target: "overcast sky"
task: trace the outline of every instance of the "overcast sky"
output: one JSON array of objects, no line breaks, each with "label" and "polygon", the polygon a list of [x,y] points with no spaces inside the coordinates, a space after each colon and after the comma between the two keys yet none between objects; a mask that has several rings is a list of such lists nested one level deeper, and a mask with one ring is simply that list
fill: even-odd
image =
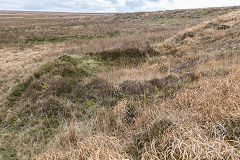
[{"label": "overcast sky", "polygon": [[84,13],[89,12],[93,13],[104,12],[128,12],[147,11],[151,11],[171,9],[199,8],[212,7],[227,6],[240,5],[240,0],[0,0],[0,10],[24,10],[45,11],[76,12],[80,12]]}]

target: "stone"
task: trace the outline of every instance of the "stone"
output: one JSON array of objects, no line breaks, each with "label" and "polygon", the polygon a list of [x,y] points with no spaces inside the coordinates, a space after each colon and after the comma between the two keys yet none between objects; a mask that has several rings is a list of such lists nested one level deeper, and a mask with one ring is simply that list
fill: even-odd
[{"label": "stone", "polygon": [[230,28],[230,26],[228,25],[218,25],[217,28],[219,30],[225,30]]},{"label": "stone", "polygon": [[182,35],[181,40],[183,40],[187,38],[193,38],[194,37],[194,33],[189,31],[187,32],[186,32]]}]

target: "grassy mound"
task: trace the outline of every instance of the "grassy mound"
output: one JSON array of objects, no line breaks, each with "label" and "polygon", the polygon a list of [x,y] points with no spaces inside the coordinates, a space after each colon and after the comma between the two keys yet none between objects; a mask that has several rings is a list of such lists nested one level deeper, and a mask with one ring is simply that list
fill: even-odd
[{"label": "grassy mound", "polygon": [[[84,113],[84,107],[80,104],[69,101],[70,95],[78,85],[87,78],[97,74],[102,70],[105,64],[96,60],[89,58],[85,58],[66,56],[62,56],[59,58],[43,66],[24,82],[18,84],[12,91],[8,97],[8,101],[6,105],[8,108],[3,111],[3,115],[1,118],[1,128],[3,128],[9,132],[12,132],[11,136],[1,137],[5,142],[12,139],[17,140],[11,144],[7,143],[3,143],[0,149],[3,155],[7,154],[10,150],[5,148],[14,144],[19,146],[26,144],[30,141],[34,144],[46,144],[56,130],[63,121],[67,121],[73,118],[72,113],[76,110],[80,111],[79,115],[86,117],[89,115]],[[41,145],[35,147],[34,153],[27,151],[29,148],[24,149],[21,151],[30,156],[39,150],[43,149]],[[12,158],[16,157],[15,153],[11,157]],[[14,111],[14,116],[10,113]],[[18,134],[24,134],[21,136]]]},{"label": "grassy mound", "polygon": [[122,49],[105,51],[98,53],[87,53],[90,55],[102,60],[102,61],[107,62],[111,65],[124,66],[132,67],[135,66],[142,64],[147,61],[148,58],[159,55],[159,53],[154,50],[149,46],[147,46],[141,49],[133,48],[132,48],[121,50]]}]

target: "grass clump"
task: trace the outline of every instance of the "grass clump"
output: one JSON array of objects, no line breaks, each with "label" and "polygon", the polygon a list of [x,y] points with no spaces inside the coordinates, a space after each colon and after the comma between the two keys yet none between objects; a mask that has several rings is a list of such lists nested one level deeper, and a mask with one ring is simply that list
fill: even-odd
[{"label": "grass clump", "polygon": [[146,47],[142,49],[132,48],[130,48],[122,50],[121,49],[115,50],[104,51],[99,53],[88,53],[89,55],[99,59],[110,64],[110,65],[125,66],[129,66],[127,67],[134,66],[144,63],[150,57],[157,56],[159,53],[154,50],[149,46]]},{"label": "grass clump", "polygon": [[[77,79],[81,79],[92,76],[93,75],[100,72],[102,67],[105,65],[103,63],[93,59],[85,58],[72,57],[70,56],[64,55],[54,61],[49,63],[45,65],[26,80],[24,82],[20,83],[15,87],[14,88],[11,93],[8,97],[8,105],[10,106],[15,104],[20,98],[24,92],[28,89],[28,92],[30,92],[29,86],[36,87],[39,89],[42,88],[43,89],[48,87],[46,86],[52,86],[44,82],[44,79],[47,79],[53,77],[59,76],[63,78],[69,78],[69,79],[65,81],[62,78],[62,82],[61,80],[56,81],[59,85],[58,91],[57,89],[56,92],[61,92],[61,85],[65,85],[65,88],[69,87],[68,90],[71,88],[70,83],[75,83],[73,82]],[[60,93],[56,93],[57,95],[62,94]],[[66,91],[66,90],[62,88],[62,90]],[[35,83],[39,82],[39,84]],[[54,84],[53,82],[50,84]]]},{"label": "grass clump", "polygon": [[152,126],[147,132],[140,136],[140,138],[141,136],[140,141],[147,142],[151,142],[155,139],[153,138],[157,138],[162,137],[167,130],[168,129],[172,126],[172,122],[170,121],[164,120],[162,120],[158,122],[152,125]]},{"label": "grass clump", "polygon": [[[127,153],[133,157],[133,159],[139,160],[144,158],[143,156],[144,152],[148,149],[145,147],[149,147],[149,146],[158,148],[159,150],[158,152],[157,150],[155,151],[160,153],[160,148],[156,147],[160,144],[161,144],[161,138],[165,137],[164,136],[170,129],[173,125],[173,124],[171,121],[167,120],[161,120],[157,122],[156,122],[148,129],[143,133],[136,135],[134,139],[134,143],[128,146],[127,151]],[[161,158],[161,155],[157,155],[159,156],[154,158]],[[155,146],[150,146],[153,144],[151,144],[153,141]]]},{"label": "grass clump", "polygon": [[87,106],[92,106],[93,104],[97,104],[101,106],[114,106],[118,101],[120,97],[117,92],[114,92],[114,90],[113,85],[108,82],[105,80],[97,78],[93,78],[93,79],[86,83],[79,83],[78,85],[73,92],[72,95],[73,100],[80,103],[85,104],[87,104]]},{"label": "grass clump", "polygon": [[91,74],[99,72],[99,66],[103,65],[103,63],[96,60],[91,59],[87,58],[78,58],[65,55],[57,59],[53,62],[51,62],[42,67],[39,71],[35,72],[34,75],[35,78],[39,78],[43,75],[54,76],[58,75],[62,77],[72,77],[70,78],[79,77],[87,77],[91,76]]}]

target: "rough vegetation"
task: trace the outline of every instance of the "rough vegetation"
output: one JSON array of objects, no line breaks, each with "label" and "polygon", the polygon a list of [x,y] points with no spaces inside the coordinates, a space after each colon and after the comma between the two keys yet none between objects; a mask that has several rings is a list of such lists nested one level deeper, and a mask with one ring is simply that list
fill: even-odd
[{"label": "rough vegetation", "polygon": [[[14,74],[20,79],[14,81],[11,76],[7,76],[12,68],[7,68],[7,63],[3,63],[6,68],[1,73],[0,90],[3,94],[0,106],[0,159],[53,159],[159,159],[240,159],[240,110],[239,106],[240,80],[239,60],[240,56],[239,43],[240,12],[236,10],[240,7],[228,7],[191,10],[181,10],[147,13],[94,15],[80,15],[83,20],[80,24],[73,18],[60,33],[57,27],[63,23],[57,12],[52,17],[57,17],[55,22],[56,28],[46,29],[50,26],[42,20],[33,21],[42,29],[32,39],[31,34],[21,33],[27,35],[26,37],[16,36],[11,33],[18,33],[27,26],[16,28],[10,27],[12,22],[1,22],[0,26],[3,28],[0,33],[4,35],[0,45],[9,50],[20,47],[23,51],[35,49],[39,46],[46,47],[51,43],[54,47],[64,45],[76,46],[73,53],[68,52],[70,48],[66,47],[64,51],[40,62],[36,60],[37,64],[35,68],[28,72],[21,71]],[[84,32],[84,39],[76,32],[82,27],[88,28],[96,22],[100,22],[90,33]],[[158,30],[154,26],[162,27],[166,24],[173,27],[167,31]],[[24,13],[27,19],[32,16],[37,17],[40,13],[30,13]],[[80,51],[77,45],[84,47],[86,42],[90,43],[90,47]],[[177,29],[171,34],[170,30],[180,24],[181,29]],[[97,45],[102,44],[102,48],[92,48],[94,43]],[[154,32],[143,35],[146,40],[141,39],[144,31]],[[37,28],[30,28],[26,32],[32,33]],[[66,17],[79,16],[66,13]],[[111,27],[108,31],[104,30],[107,24]],[[213,18],[216,13],[225,15]],[[113,29],[115,25],[119,27],[117,32]],[[136,33],[136,27],[143,28]],[[6,84],[7,80],[11,80],[11,84]],[[40,35],[43,31],[49,34]],[[125,23],[122,27],[117,23]],[[185,29],[188,24],[191,28]],[[134,39],[135,35],[140,37]],[[113,44],[119,42],[118,46]],[[130,27],[130,31],[125,31]]]}]

